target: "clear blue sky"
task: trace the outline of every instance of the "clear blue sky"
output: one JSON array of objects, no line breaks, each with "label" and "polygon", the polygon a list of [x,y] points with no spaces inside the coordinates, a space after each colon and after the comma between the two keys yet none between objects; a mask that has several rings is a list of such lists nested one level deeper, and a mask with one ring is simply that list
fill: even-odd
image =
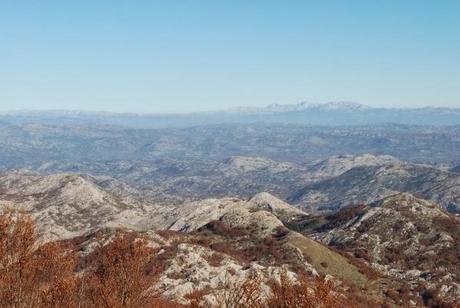
[{"label": "clear blue sky", "polygon": [[318,102],[341,100],[354,101],[375,106],[422,106],[427,105],[460,107],[460,1],[439,0],[355,1],[199,1],[105,1],[101,0],[55,1],[0,1],[0,110],[23,109],[70,109],[149,112],[181,112],[222,109],[237,106],[262,106],[273,103],[296,103],[303,100]]}]

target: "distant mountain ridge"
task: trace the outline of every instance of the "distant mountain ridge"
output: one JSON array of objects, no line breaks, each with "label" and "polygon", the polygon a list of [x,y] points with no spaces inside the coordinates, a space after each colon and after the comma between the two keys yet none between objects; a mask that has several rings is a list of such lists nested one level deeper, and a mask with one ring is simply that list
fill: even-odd
[{"label": "distant mountain ridge", "polygon": [[265,123],[274,123],[335,126],[352,125],[350,126],[389,123],[412,125],[460,125],[460,108],[438,107],[406,108],[393,108],[373,107],[353,102],[339,102],[318,103],[302,102],[295,104],[272,104],[265,107],[239,107],[226,110],[169,114],[113,113],[109,112],[73,111],[58,110],[44,111],[17,111],[0,113],[0,121],[5,121],[14,124],[21,124],[34,122],[43,123],[94,123],[109,125],[114,125],[137,128],[173,128],[203,125]]},{"label": "distant mountain ridge", "polygon": [[372,109],[373,107],[355,102],[349,102],[343,101],[322,103],[306,102],[307,101],[294,104],[271,104],[264,107],[236,107],[225,111],[238,112],[283,112],[304,111],[309,109],[326,110],[346,110],[350,111],[365,110]]},{"label": "distant mountain ridge", "polygon": [[248,106],[239,106],[226,109],[203,111],[169,113],[157,112],[135,112],[137,111],[123,112],[82,110],[76,109],[68,110],[64,109],[38,110],[31,109],[17,110],[8,110],[0,111],[0,116],[21,116],[25,115],[34,116],[73,116],[77,117],[94,116],[110,117],[127,116],[145,117],[156,116],[160,117],[169,116],[182,116],[206,114],[226,113],[229,112],[233,113],[260,112],[286,112],[314,110],[331,111],[359,111],[382,110],[417,111],[427,110],[460,113],[460,108],[453,107],[439,106],[407,107],[389,107],[373,106],[352,101],[336,101],[320,102],[302,101],[298,103],[286,104],[275,103],[260,107]]}]

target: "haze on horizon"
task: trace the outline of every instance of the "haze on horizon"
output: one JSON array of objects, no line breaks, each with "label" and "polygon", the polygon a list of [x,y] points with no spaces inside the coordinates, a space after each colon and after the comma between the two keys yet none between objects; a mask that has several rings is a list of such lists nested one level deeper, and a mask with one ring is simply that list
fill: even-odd
[{"label": "haze on horizon", "polygon": [[67,2],[50,0],[37,2],[0,2],[0,110],[76,110],[153,113],[169,113],[220,110],[241,106],[261,107],[272,104],[291,104],[306,100],[314,102],[353,101],[376,107],[412,107],[433,106],[460,107],[460,17],[460,1],[387,1],[378,3],[365,1],[330,1],[326,2],[294,1],[288,3],[260,1],[233,1],[228,3],[208,1],[192,2],[137,1],[135,5],[124,1],[91,1]]}]

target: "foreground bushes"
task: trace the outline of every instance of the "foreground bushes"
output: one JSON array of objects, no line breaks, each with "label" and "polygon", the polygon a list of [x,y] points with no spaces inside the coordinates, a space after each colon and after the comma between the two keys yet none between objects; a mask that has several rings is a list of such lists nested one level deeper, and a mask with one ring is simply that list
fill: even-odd
[{"label": "foreground bushes", "polygon": [[[156,307],[173,307],[178,305],[160,299],[159,295],[148,290],[160,276],[159,265],[156,261],[153,249],[147,246],[147,241],[141,237],[129,233],[121,232],[107,245],[99,247],[87,258],[78,258],[75,249],[63,243],[50,243],[39,246],[37,240],[33,222],[28,216],[9,211],[0,216],[0,307],[7,307]],[[85,266],[83,271],[77,272],[78,267],[84,262]]]},{"label": "foreground bushes", "polygon": [[250,275],[246,279],[239,283],[229,283],[222,294],[218,299],[222,306],[231,308],[235,307],[276,308],[289,308],[293,307],[306,308],[335,308],[341,305],[344,307],[353,307],[352,302],[347,302],[343,296],[333,291],[333,286],[332,282],[321,279],[310,279],[305,276],[300,276],[295,280],[289,279],[286,272],[282,272],[277,280],[273,279],[268,282],[268,290],[265,290],[267,296],[262,296],[264,293],[262,281],[256,274]]},{"label": "foreground bushes", "polygon": [[[175,303],[166,301],[151,289],[166,266],[164,257],[158,257],[157,251],[148,246],[147,240],[137,233],[118,232],[108,244],[100,246],[87,256],[79,257],[74,247],[67,243],[55,242],[42,245],[38,244],[33,221],[29,216],[11,211],[0,214],[0,303],[2,307],[163,307],[180,307]],[[279,282],[272,281],[268,284],[270,297],[263,297],[262,282],[255,276],[250,276],[244,281],[226,286],[217,299],[222,307],[319,307],[330,307],[334,301],[329,283],[313,284],[305,279],[296,284],[291,283],[283,273]],[[206,292],[195,292],[189,297],[192,306],[201,306]]]}]

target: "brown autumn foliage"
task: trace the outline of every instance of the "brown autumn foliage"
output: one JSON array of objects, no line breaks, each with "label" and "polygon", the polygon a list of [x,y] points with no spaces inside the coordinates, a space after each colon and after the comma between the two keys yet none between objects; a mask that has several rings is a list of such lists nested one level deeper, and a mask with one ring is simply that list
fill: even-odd
[{"label": "brown autumn foliage", "polygon": [[74,273],[76,258],[64,245],[57,243],[52,243],[36,247],[36,234],[33,222],[29,216],[11,211],[6,211],[0,218],[0,302],[3,307],[60,307],[64,306],[72,307],[76,306],[74,295],[77,287],[77,279]]},{"label": "brown autumn foliage", "polygon": [[226,307],[231,308],[235,307],[268,308],[288,308],[292,307],[307,308],[318,308],[352,307],[356,306],[350,300],[346,300],[342,294],[334,291],[334,287],[332,282],[321,279],[310,279],[306,276],[300,275],[294,280],[289,279],[286,272],[282,272],[278,281],[274,280],[268,281],[268,288],[264,292],[262,287],[263,283],[261,277],[254,273],[249,274],[242,282],[228,282],[222,287],[223,291],[217,299],[220,307]]},{"label": "brown autumn foliage", "polygon": [[[89,256],[79,260],[75,251],[63,243],[55,242],[42,245],[38,245],[34,224],[31,218],[27,215],[7,210],[0,218],[0,304],[4,307],[175,307],[180,306],[162,299],[159,294],[151,290],[164,268],[164,260],[158,258],[155,250],[149,247],[146,239],[136,233],[119,231],[110,242],[95,249]],[[318,303],[327,308],[335,299],[331,292],[331,286],[326,283],[314,283],[301,279],[297,284],[289,282],[283,275],[279,284],[272,281],[269,285],[271,292],[268,299],[262,297],[261,280],[254,273],[240,283],[230,283],[224,287],[219,302],[226,307],[288,307],[292,302],[301,307],[308,307],[306,303]],[[198,306],[202,298],[207,292],[196,292],[190,297],[192,305]],[[84,270],[77,274],[78,262],[84,265]]]},{"label": "brown autumn foliage", "polygon": [[315,229],[318,232],[323,232],[332,229],[341,225],[356,217],[360,217],[364,214],[367,207],[366,205],[359,205],[353,206],[346,207],[342,209],[336,213],[326,216],[326,220],[327,222],[323,225]]},{"label": "brown autumn foliage", "polygon": [[[6,210],[0,217],[0,307],[7,307],[156,307],[180,307],[181,305],[162,299],[160,294],[151,289],[167,265],[167,261],[174,256],[174,247],[160,254],[148,245],[148,241],[140,233],[121,231],[117,232],[105,245],[101,245],[86,257],[79,257],[76,248],[62,242],[55,242],[39,245],[33,221],[28,215]],[[248,275],[247,279],[240,283],[230,282],[222,287],[223,291],[217,299],[222,306],[227,307],[281,308],[286,307],[347,307],[362,306],[363,298],[350,292],[342,293],[334,289],[332,283],[321,279],[315,279],[299,274],[295,282],[288,279],[286,273],[282,273],[279,281],[272,280],[263,288],[262,280],[255,274]],[[448,307],[440,299],[435,290],[421,289],[422,299],[425,305],[436,307]],[[196,290],[187,297],[192,307],[205,307],[203,299],[212,290]],[[399,298],[408,298],[408,291],[403,289],[396,292],[388,292],[387,296],[400,303]],[[220,254],[214,253],[209,261],[218,265],[221,260]],[[265,247],[272,247],[271,243],[264,243]],[[362,305],[355,305],[356,301]]]},{"label": "brown autumn foliage", "polygon": [[88,272],[82,277],[79,290],[80,296],[79,302],[91,307],[170,307],[173,305],[161,299],[161,295],[151,289],[159,277],[159,275],[163,269],[156,260],[156,254],[154,250],[148,246],[147,240],[134,233],[120,231],[111,242],[106,245],[100,247],[92,253],[87,261],[89,266]]},{"label": "brown autumn foliage", "polygon": [[230,281],[225,283],[222,289],[223,292],[217,298],[218,306],[232,308],[237,307],[250,308],[288,308],[293,307],[306,308],[313,307],[324,308],[347,307],[357,307],[356,303],[338,292],[334,291],[333,283],[320,278],[312,279],[302,275],[298,276],[296,280],[291,281],[285,272],[281,274],[279,281],[272,280],[268,281],[268,289],[263,290],[263,283],[261,278],[255,273],[249,274],[247,278],[240,282],[234,282]]},{"label": "brown autumn foliage", "polygon": [[240,282],[236,282],[229,279],[225,281],[222,287],[222,292],[217,298],[219,306],[229,308],[261,308],[266,306],[265,301],[262,296],[262,280],[257,274],[252,272],[248,274],[247,278]]},{"label": "brown autumn foliage", "polygon": [[230,256],[245,266],[251,262],[257,261],[260,264],[267,266],[289,265],[292,270],[299,271],[304,270],[303,262],[298,258],[297,251],[288,245],[284,245],[283,241],[285,237],[290,231],[284,227],[279,227],[275,229],[273,234],[262,238],[258,236],[252,226],[234,228],[226,225],[224,222],[218,220],[209,222],[209,223],[195,232],[191,233],[192,237],[187,242],[207,247],[217,252]]},{"label": "brown autumn foliage", "polygon": [[272,281],[270,284],[271,294],[267,300],[267,307],[274,308],[286,308],[290,307],[315,308],[317,307],[328,308],[338,307],[341,303],[339,295],[333,291],[333,282],[322,279],[311,279],[301,274],[295,281],[291,281],[285,273],[281,273],[279,281]]},{"label": "brown autumn foliage", "polygon": [[175,307],[179,306],[160,298],[155,292],[149,292],[149,288],[153,285],[162,269],[155,260],[153,250],[147,246],[147,241],[133,233],[119,232],[110,243],[95,250],[85,262],[87,269],[82,273],[77,273],[78,257],[74,250],[60,242],[55,242],[39,245],[33,221],[28,215],[8,210],[0,215],[0,303],[1,307],[124,307]]}]

